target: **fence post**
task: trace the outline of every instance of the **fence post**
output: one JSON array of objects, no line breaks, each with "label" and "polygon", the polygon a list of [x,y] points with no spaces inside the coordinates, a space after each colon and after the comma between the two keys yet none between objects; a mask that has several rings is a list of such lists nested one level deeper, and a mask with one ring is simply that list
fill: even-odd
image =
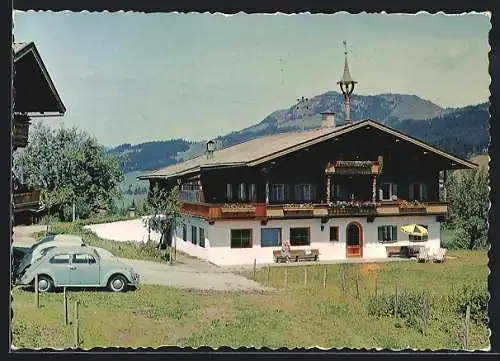
[{"label": "fence post", "polygon": [[285,281],[284,280],[285,285],[285,289],[288,289],[288,273],[286,265],[284,268],[285,274],[284,279]]},{"label": "fence post", "polygon": [[75,317],[74,336],[74,340],[75,348],[78,348],[79,346],[79,314],[78,310],[79,302],[77,299],[75,302]]},{"label": "fence post", "polygon": [[304,287],[307,288],[307,267],[308,266],[304,267]]},{"label": "fence post", "polygon": [[326,288],[327,282],[327,265],[325,265],[324,270],[323,284],[323,288]]},{"label": "fence post", "polygon": [[357,298],[361,297],[360,296],[359,277],[359,271],[357,271],[356,274],[356,286]]},{"label": "fence post", "polygon": [[68,307],[67,298],[66,287],[63,288],[64,304],[64,317],[65,325],[68,325],[68,312],[67,305]]},{"label": "fence post", "polygon": [[39,278],[37,273],[35,276],[34,289],[35,287],[35,302],[36,308],[39,308]]},{"label": "fence post", "polygon": [[467,350],[468,350],[469,340],[469,333],[470,315],[470,305],[467,305],[466,312],[465,322],[464,349]]},{"label": "fence post", "polygon": [[255,281],[256,278],[256,259],[254,259],[253,270],[253,277]]},{"label": "fence post", "polygon": [[425,336],[427,333],[427,325],[428,309],[427,311],[428,306],[427,293],[424,293],[423,300],[423,304],[421,317],[422,321],[422,331]]},{"label": "fence post", "polygon": [[379,296],[378,295],[378,274],[375,279],[375,297]]},{"label": "fence post", "polygon": [[267,271],[267,284],[269,287],[270,283],[270,267],[268,264]]},{"label": "fence post", "polygon": [[394,311],[394,315],[397,319],[398,315],[399,297],[399,289],[398,284],[396,284],[395,289],[395,298]]},{"label": "fence post", "polygon": [[346,279],[345,268],[345,264],[346,263],[342,264],[342,270],[341,277],[340,277],[342,280],[342,293],[345,297],[347,290]]}]

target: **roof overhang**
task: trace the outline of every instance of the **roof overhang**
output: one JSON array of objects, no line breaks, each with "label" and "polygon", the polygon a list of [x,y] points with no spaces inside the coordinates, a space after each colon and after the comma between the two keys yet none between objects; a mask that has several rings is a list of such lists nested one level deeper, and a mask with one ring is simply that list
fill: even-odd
[{"label": "roof overhang", "polygon": [[31,116],[61,116],[65,114],[66,109],[57,91],[38,51],[34,42],[19,44],[20,43],[12,44],[14,68],[13,80],[15,95],[14,111],[20,113],[25,113]]},{"label": "roof overhang", "polygon": [[267,163],[288,154],[308,148],[319,143],[351,133],[359,129],[372,127],[404,141],[415,145],[427,151],[450,161],[453,169],[467,168],[471,169],[479,167],[477,164],[453,155],[405,134],[385,125],[383,125],[370,119],[360,121],[356,122],[346,127],[335,129],[330,132],[296,144],[292,146],[256,159],[246,162],[207,164],[186,169],[166,175],[155,175],[154,172],[136,178],[143,180],[152,179],[164,179],[177,178],[192,174],[207,169],[211,170],[232,167],[243,167],[245,166],[252,167]]},{"label": "roof overhang", "polygon": [[186,170],[170,174],[171,175],[162,175],[148,174],[139,176],[136,178],[140,180],[157,179],[167,179],[183,177],[197,173],[201,173],[202,170],[211,170],[228,168],[243,167],[248,165],[242,161],[237,163],[227,163],[209,164],[195,167],[187,169]]},{"label": "roof overhang", "polygon": [[349,126],[335,131],[304,142],[280,151],[252,161],[246,164],[249,166],[254,166],[271,161],[284,155],[298,151],[319,143],[329,140],[354,131],[364,127],[371,126],[405,141],[412,143],[425,149],[433,153],[441,156],[461,165],[464,168],[475,168],[479,165],[448,153],[407,135],[387,126],[381,124],[370,119],[367,119],[362,121],[356,122]]}]

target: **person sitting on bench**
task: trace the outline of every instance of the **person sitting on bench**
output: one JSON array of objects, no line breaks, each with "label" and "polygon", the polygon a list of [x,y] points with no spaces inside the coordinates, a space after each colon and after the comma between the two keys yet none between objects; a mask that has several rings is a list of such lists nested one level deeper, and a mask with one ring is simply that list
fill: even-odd
[{"label": "person sitting on bench", "polygon": [[290,243],[288,240],[284,240],[282,243],[281,254],[282,259],[286,262],[289,262],[290,260]]}]

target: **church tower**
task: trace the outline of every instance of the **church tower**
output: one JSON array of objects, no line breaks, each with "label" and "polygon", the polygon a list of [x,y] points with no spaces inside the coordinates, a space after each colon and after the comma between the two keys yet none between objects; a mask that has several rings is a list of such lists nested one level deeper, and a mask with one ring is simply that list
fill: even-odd
[{"label": "church tower", "polygon": [[347,51],[346,40],[343,41],[345,52],[344,50],[345,58],[345,62],[343,75],[341,79],[337,83],[339,85],[343,95],[344,99],[345,123],[346,125],[351,123],[350,110],[350,106],[352,94],[354,90],[355,84],[357,84],[357,81],[353,80],[349,70],[348,62],[347,57]]}]

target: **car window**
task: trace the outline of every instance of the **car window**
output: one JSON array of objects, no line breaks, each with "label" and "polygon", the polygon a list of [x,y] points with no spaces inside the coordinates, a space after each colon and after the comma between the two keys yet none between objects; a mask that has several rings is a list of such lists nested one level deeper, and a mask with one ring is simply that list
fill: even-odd
[{"label": "car window", "polygon": [[48,247],[40,251],[40,256],[44,256],[51,250],[57,247]]},{"label": "car window", "polygon": [[72,263],[79,264],[91,264],[96,263],[96,262],[95,258],[91,255],[87,254],[74,254],[73,257]]},{"label": "car window", "polygon": [[59,254],[61,255],[57,255],[53,256],[50,260],[50,263],[55,264],[68,264],[69,262],[70,257],[69,254]]}]

